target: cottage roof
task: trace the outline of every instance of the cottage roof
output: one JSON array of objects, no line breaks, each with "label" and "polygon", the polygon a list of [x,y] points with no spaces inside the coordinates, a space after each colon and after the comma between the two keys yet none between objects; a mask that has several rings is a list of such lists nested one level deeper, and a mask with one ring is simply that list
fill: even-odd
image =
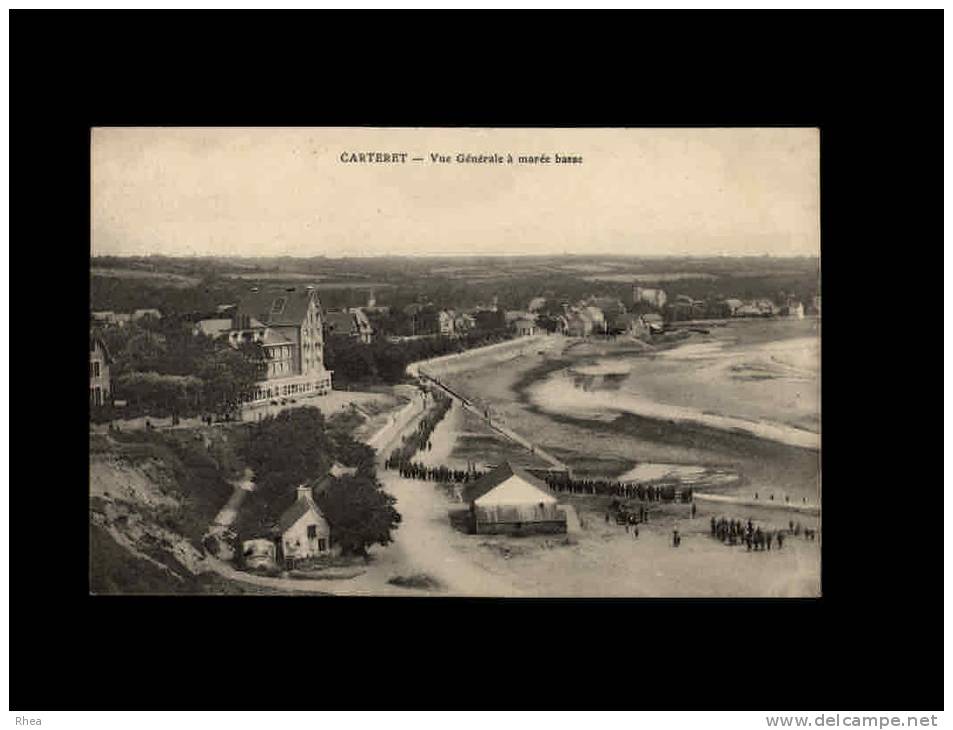
[{"label": "cottage roof", "polygon": [[267,291],[251,292],[244,296],[237,306],[237,317],[247,316],[269,326],[300,326],[305,318],[311,298],[315,295],[312,290],[296,287],[291,289]]},{"label": "cottage roof", "polygon": [[337,312],[326,312],[324,316],[325,325],[333,332],[349,334],[356,330],[356,324],[354,315],[349,312],[335,311]]},{"label": "cottage roof", "polygon": [[659,323],[663,323],[663,319],[661,315],[654,313],[647,313],[641,316],[646,323],[653,323],[651,324]]},{"label": "cottage roof", "polygon": [[196,322],[196,328],[198,331],[213,337],[220,335],[231,329],[232,323],[232,319],[206,319]]},{"label": "cottage roof", "polygon": [[534,476],[522,468],[513,466],[510,462],[505,462],[463,489],[463,502],[472,502],[491,491],[514,475],[555,499],[555,495],[544,481]]},{"label": "cottage roof", "polygon": [[299,498],[287,509],[281,515],[276,526],[277,531],[283,534],[295,524],[299,519],[310,511],[314,511],[316,515],[321,515],[316,506],[310,499],[301,499]]}]

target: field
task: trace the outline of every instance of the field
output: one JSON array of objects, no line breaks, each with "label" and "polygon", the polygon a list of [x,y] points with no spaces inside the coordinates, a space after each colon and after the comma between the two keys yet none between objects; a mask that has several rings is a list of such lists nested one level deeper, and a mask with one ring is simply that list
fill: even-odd
[{"label": "field", "polygon": [[689,272],[661,272],[659,273],[618,273],[591,275],[583,277],[587,281],[598,282],[602,281],[611,282],[673,282],[687,279],[704,280],[713,280],[719,278],[714,275],[702,272],[697,273]]},{"label": "field", "polygon": [[164,271],[155,271],[131,268],[121,268],[91,267],[89,275],[111,278],[139,280],[146,280],[152,285],[163,285],[173,287],[192,287],[199,284],[200,278]]}]

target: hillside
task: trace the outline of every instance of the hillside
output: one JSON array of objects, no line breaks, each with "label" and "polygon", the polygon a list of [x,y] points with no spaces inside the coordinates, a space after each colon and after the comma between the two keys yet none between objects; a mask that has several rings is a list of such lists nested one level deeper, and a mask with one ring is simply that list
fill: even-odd
[{"label": "hillside", "polygon": [[209,575],[202,542],[208,523],[233,491],[229,482],[231,451],[226,449],[228,436],[223,432],[208,440],[189,432],[163,434],[143,433],[90,436],[90,586],[92,593],[173,593],[230,592],[219,578]]}]

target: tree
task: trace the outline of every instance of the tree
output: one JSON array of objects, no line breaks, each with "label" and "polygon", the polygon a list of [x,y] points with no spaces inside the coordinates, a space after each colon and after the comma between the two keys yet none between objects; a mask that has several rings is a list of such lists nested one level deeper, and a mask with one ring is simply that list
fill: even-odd
[{"label": "tree", "polygon": [[331,526],[333,542],[341,547],[342,554],[366,556],[368,547],[375,544],[385,546],[393,540],[391,533],[400,523],[401,517],[395,508],[396,499],[382,490],[375,480],[366,476],[334,478],[316,500],[318,505]]},{"label": "tree", "polygon": [[205,382],[204,400],[207,406],[221,413],[229,413],[237,409],[243,400],[248,398],[257,381],[261,379],[262,361],[260,347],[248,342],[238,349],[224,344],[209,352],[199,366],[199,375]]},{"label": "tree", "polygon": [[274,492],[283,496],[293,496],[295,488],[327,473],[333,461],[332,451],[333,445],[327,434],[324,416],[319,409],[312,407],[303,407],[284,411],[274,416],[269,416],[256,425],[244,449],[245,459],[257,475],[258,491],[263,493]]}]

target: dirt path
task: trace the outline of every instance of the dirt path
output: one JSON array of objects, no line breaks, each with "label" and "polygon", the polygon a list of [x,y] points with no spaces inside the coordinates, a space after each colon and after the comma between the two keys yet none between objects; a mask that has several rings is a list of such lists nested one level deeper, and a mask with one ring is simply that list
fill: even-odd
[{"label": "dirt path", "polygon": [[246,496],[249,492],[254,491],[255,486],[253,481],[254,475],[251,469],[246,468],[245,473],[242,479],[230,482],[234,488],[233,493],[226,504],[215,517],[212,522],[212,527],[226,528],[231,526],[237,517],[240,507]]},{"label": "dirt path", "polygon": [[428,451],[419,451],[414,460],[427,466],[438,466],[443,465],[453,468],[466,468],[466,463],[452,462],[450,458],[463,423],[463,415],[462,406],[457,400],[452,400],[450,408],[441,421],[437,425],[430,438],[432,448]]}]

